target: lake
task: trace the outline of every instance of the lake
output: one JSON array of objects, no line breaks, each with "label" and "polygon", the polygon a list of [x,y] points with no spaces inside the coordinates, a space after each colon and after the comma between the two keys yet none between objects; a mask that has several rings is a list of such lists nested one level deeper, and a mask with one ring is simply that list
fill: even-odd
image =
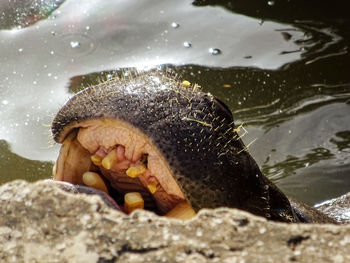
[{"label": "lake", "polygon": [[16,2],[2,1],[0,7],[0,184],[16,179],[32,181],[50,177],[53,164],[58,154],[59,146],[53,142],[50,133],[50,124],[58,109],[77,91],[117,74],[125,74],[130,70],[145,70],[158,67],[171,69],[184,79],[199,84],[204,91],[211,92],[227,104],[233,112],[236,124],[243,124],[247,131],[243,139],[265,175],[275,182],[286,194],[309,204],[314,204],[350,192],[350,22],[345,1],[334,1],[330,3],[311,0],[304,3],[300,1],[222,1],[149,0],[145,1],[125,0],[107,0],[101,1],[65,0],[24,0]]}]

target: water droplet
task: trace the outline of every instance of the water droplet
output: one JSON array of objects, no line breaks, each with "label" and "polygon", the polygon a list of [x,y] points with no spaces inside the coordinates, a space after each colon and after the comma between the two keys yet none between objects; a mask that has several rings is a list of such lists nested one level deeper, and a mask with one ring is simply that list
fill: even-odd
[{"label": "water droplet", "polygon": [[77,41],[72,41],[71,40],[70,45],[72,48],[76,48],[80,46],[80,43]]},{"label": "water droplet", "polygon": [[54,51],[50,51],[50,54],[53,55],[54,55]]},{"label": "water droplet", "polygon": [[33,84],[36,85],[37,83],[37,81],[33,81]]},{"label": "water droplet", "polygon": [[183,44],[184,47],[189,48],[193,45],[189,42],[185,41]]},{"label": "water droplet", "polygon": [[55,54],[71,58],[72,57],[78,57],[87,54],[95,50],[95,45],[92,39],[85,34],[84,35],[78,34],[68,34],[66,35],[60,35],[59,39],[52,39],[50,45],[54,46]]},{"label": "water droplet", "polygon": [[86,26],[85,28],[86,30],[90,30],[90,26]]},{"label": "water droplet", "polygon": [[276,3],[273,1],[269,1],[267,2],[269,6],[272,6]]},{"label": "water droplet", "polygon": [[21,52],[23,51],[23,48],[19,48],[18,51]]},{"label": "water droplet", "polygon": [[171,25],[172,28],[178,28],[180,25],[178,23],[174,22],[172,22]]},{"label": "water droplet", "polygon": [[48,73],[47,76],[50,77],[52,76],[52,73]]},{"label": "water droplet", "polygon": [[2,104],[4,105],[8,105],[9,102],[6,100],[2,100]]},{"label": "water droplet", "polygon": [[54,37],[56,34],[56,32],[55,31],[51,31],[51,33]]},{"label": "water droplet", "polygon": [[210,48],[209,51],[212,55],[217,55],[221,54],[221,50],[217,48]]}]

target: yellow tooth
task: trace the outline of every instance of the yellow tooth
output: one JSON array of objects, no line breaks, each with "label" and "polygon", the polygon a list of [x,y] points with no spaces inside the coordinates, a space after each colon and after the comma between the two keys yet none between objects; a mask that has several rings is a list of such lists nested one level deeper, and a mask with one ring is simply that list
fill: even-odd
[{"label": "yellow tooth", "polygon": [[151,193],[152,194],[153,194],[158,190],[159,184],[159,183],[155,181],[153,182],[149,182],[147,186],[147,187]]},{"label": "yellow tooth", "polygon": [[196,214],[192,207],[187,201],[184,201],[178,204],[164,216],[174,218],[185,220],[187,220],[193,218]]},{"label": "yellow tooth", "polygon": [[102,163],[102,159],[104,159],[100,156],[95,154],[90,157],[93,164],[97,166],[100,166]]},{"label": "yellow tooth", "polygon": [[108,153],[103,159],[102,162],[102,166],[106,169],[108,170],[112,168],[112,167],[117,161],[117,151],[118,150],[114,149]]},{"label": "yellow tooth", "polygon": [[132,178],[135,178],[142,174],[146,172],[147,170],[146,166],[143,164],[135,164],[137,165],[133,165],[129,167],[126,171],[126,175]]},{"label": "yellow tooth", "polygon": [[124,207],[127,213],[131,213],[133,211],[137,209],[144,209],[144,201],[141,194],[137,192],[130,192],[124,195]]},{"label": "yellow tooth", "polygon": [[56,161],[53,166],[52,171],[53,177],[57,176],[56,175],[57,165]]},{"label": "yellow tooth", "polygon": [[104,182],[98,173],[92,172],[85,172],[82,177],[83,183],[87,186],[103,191],[107,193],[108,195],[108,191],[106,186]]}]

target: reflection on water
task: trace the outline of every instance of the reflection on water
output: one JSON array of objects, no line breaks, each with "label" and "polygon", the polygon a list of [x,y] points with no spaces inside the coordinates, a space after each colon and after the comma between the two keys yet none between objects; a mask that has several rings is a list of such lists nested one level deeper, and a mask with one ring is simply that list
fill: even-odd
[{"label": "reflection on water", "polygon": [[69,97],[84,87],[95,84],[126,68],[154,67],[161,64],[219,97],[230,106],[237,124],[243,123],[249,132],[244,138],[247,145],[251,142],[250,150],[265,174],[275,181],[290,195],[310,203],[314,203],[337,196],[350,190],[349,145],[350,88],[349,21],[342,5],[325,8],[323,4],[315,9],[309,2],[303,3],[272,1],[256,1],[254,5],[245,1],[199,1],[163,1],[157,0],[141,1],[24,1],[36,5],[32,6],[23,5],[19,10],[13,2],[0,3],[1,10],[13,10],[0,17],[0,141],[0,183],[15,178],[25,178],[29,180],[50,176],[50,169],[59,149],[49,138],[49,125],[54,115]]},{"label": "reflection on water", "polygon": [[0,29],[8,29],[15,28],[19,29],[30,26],[41,20],[49,17],[51,13],[59,7],[65,0],[28,0],[14,1],[8,0],[10,1],[0,1],[0,8],[1,12],[0,17]]},{"label": "reflection on water", "polygon": [[334,143],[337,147],[339,151],[346,153],[350,153],[350,131],[348,130],[346,131],[342,131],[336,132],[334,137],[330,139],[330,142]]},{"label": "reflection on water", "polygon": [[[317,148],[315,149],[311,149],[304,156],[300,157],[289,155],[286,156],[286,159],[281,162],[276,163],[272,166],[264,165],[262,166],[262,170],[264,174],[269,174],[271,180],[276,181],[280,180],[284,178],[293,175],[297,169],[305,168],[322,161],[332,159],[336,157],[332,154],[330,150],[323,148]],[[266,162],[270,161],[267,158]]]},{"label": "reflection on water", "polygon": [[49,163],[37,161],[32,161],[21,157],[11,152],[10,146],[4,140],[0,140],[0,175],[0,184],[13,180],[15,178],[19,178],[24,179],[28,181],[35,181],[39,179],[45,179],[49,177],[52,173],[52,163]]}]

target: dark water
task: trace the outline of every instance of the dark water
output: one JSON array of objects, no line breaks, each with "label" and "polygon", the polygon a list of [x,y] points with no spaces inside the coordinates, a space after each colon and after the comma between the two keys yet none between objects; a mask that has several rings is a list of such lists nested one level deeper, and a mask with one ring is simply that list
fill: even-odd
[{"label": "dark water", "polygon": [[15,2],[1,1],[0,9],[0,183],[20,178],[31,181],[51,176],[51,168],[60,148],[51,141],[49,126],[54,115],[67,99],[80,89],[125,68],[152,68],[162,64],[171,68],[189,81],[197,83],[226,102],[233,112],[237,124],[243,123],[248,132],[243,139],[265,174],[279,185],[287,194],[311,204],[335,197],[350,191],[350,23],[345,1],[324,2],[320,1],[166,1],[162,0],[134,1],[71,1],[32,1],[26,0]]}]

